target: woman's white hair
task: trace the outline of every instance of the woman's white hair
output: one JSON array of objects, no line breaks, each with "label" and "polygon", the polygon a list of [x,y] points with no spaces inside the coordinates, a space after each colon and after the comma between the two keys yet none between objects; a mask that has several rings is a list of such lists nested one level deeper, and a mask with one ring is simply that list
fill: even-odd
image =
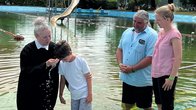
[{"label": "woman's white hair", "polygon": [[39,33],[46,29],[50,30],[49,26],[48,26],[45,18],[43,17],[38,17],[34,20],[33,25],[34,23],[34,34],[35,36],[39,35]]}]

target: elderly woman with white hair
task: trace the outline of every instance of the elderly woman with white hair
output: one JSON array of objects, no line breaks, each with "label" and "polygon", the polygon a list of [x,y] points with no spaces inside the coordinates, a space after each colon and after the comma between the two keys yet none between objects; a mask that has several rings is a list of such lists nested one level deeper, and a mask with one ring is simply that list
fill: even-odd
[{"label": "elderly woman with white hair", "polygon": [[133,25],[134,27],[129,28],[123,32],[122,36],[119,43],[116,53],[117,64],[118,63],[119,64],[120,74],[119,76],[123,83],[122,94],[122,104],[123,110],[130,110],[136,103],[136,106],[145,110],[150,110],[152,109],[151,105],[152,105],[152,88],[151,67],[152,55],[153,53],[154,45],[158,36],[156,31],[150,27],[148,25],[149,21],[149,17],[148,12],[147,12],[143,10],[140,10],[134,15],[133,20]]},{"label": "elderly woman with white hair", "polygon": [[17,99],[17,110],[53,110],[54,107],[56,102],[58,90],[59,77],[58,73],[58,69],[56,65],[57,64],[59,60],[54,58],[54,51],[55,43],[51,42],[51,32],[44,18],[40,17],[39,17],[35,20],[34,24],[35,28],[34,29],[34,33],[36,40],[26,45],[22,50],[20,54],[20,69],[21,69],[18,82]]}]

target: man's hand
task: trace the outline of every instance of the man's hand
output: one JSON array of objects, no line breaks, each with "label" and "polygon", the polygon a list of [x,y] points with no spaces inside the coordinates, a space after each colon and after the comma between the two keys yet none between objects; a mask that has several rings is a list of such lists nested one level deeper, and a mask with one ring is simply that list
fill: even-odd
[{"label": "man's hand", "polygon": [[123,73],[127,73],[127,74],[132,72],[133,71],[133,67],[131,66],[125,65],[121,63],[119,65],[120,69]]}]

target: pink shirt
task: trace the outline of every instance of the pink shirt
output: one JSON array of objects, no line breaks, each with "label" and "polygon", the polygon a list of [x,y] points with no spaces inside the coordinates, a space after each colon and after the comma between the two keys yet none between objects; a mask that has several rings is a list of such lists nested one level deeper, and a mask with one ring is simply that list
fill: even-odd
[{"label": "pink shirt", "polygon": [[171,42],[172,39],[175,38],[181,39],[181,35],[179,31],[177,30],[179,29],[173,28],[171,30],[165,33],[163,30],[160,31],[158,35],[158,39],[155,45],[154,54],[153,52],[152,67],[152,77],[155,78],[162,77],[160,76],[170,75],[172,70],[174,59],[174,55],[173,48]]}]

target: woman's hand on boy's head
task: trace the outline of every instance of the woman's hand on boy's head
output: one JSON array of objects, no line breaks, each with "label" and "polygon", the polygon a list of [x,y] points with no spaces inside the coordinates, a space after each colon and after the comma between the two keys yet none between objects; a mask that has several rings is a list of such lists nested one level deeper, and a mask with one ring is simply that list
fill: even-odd
[{"label": "woman's hand on boy's head", "polygon": [[56,65],[59,61],[59,59],[48,59],[50,60],[46,61],[46,66],[49,67],[51,67],[49,66],[55,67]]}]

